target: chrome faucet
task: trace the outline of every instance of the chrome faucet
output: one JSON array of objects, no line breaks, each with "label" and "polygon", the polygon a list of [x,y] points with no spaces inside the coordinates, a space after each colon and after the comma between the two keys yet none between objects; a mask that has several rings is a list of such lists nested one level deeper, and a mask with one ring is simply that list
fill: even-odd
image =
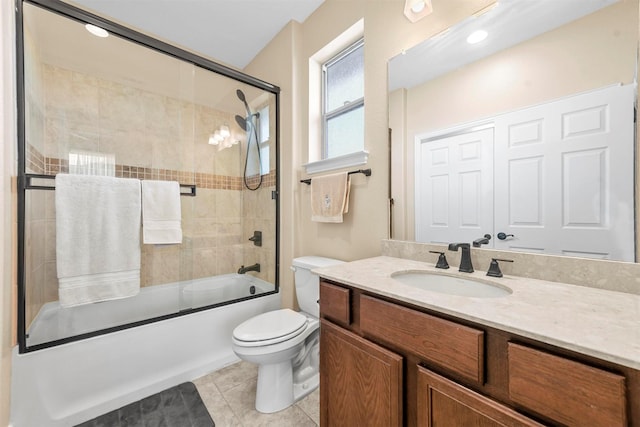
[{"label": "chrome faucet", "polygon": [[465,272],[470,273],[474,272],[474,270],[471,259],[471,252],[469,243],[450,243],[447,248],[452,251],[458,251],[458,248],[461,248],[461,257],[459,269],[460,272]]},{"label": "chrome faucet", "polygon": [[243,264],[238,270],[237,273],[240,274],[245,274],[246,272],[253,271],[260,272],[260,264],[258,263],[255,264],[250,266],[245,267]]}]

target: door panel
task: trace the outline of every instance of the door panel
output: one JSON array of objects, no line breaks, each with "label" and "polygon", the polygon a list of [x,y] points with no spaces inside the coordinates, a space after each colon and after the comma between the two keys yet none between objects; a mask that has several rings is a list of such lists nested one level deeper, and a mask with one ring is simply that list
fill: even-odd
[{"label": "door panel", "polygon": [[495,240],[496,249],[509,249],[634,261],[634,247],[633,202],[633,162],[634,158],[633,129],[633,86],[616,86],[571,97],[495,117],[495,232],[505,232],[516,237],[503,241]]},{"label": "door panel", "polygon": [[427,139],[418,142],[416,153],[416,241],[421,242],[441,243],[456,242],[469,242],[478,238],[491,230],[493,219],[493,129],[485,129],[461,134]]}]

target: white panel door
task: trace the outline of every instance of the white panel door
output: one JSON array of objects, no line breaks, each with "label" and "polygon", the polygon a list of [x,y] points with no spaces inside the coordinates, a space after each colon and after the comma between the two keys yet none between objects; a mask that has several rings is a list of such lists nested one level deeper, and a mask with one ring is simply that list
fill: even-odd
[{"label": "white panel door", "polygon": [[634,158],[634,88],[630,86],[616,86],[571,97],[495,117],[495,231],[514,235],[506,240],[494,239],[495,248],[586,257],[634,261],[634,208],[633,204]]},{"label": "white panel door", "polygon": [[448,136],[417,139],[416,152],[416,241],[435,243],[470,242],[481,237],[486,233],[492,233],[493,217],[493,129],[485,129]]}]

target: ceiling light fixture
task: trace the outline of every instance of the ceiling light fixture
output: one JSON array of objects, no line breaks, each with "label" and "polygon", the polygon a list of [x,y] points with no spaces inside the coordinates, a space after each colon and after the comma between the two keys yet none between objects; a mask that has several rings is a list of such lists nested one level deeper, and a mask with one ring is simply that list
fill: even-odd
[{"label": "ceiling light fixture", "polygon": [[420,0],[416,2],[411,6],[411,11],[414,13],[419,13],[423,11],[424,9],[426,5],[425,5],[424,1]]},{"label": "ceiling light fixture", "polygon": [[488,34],[487,31],[481,30],[477,30],[469,35],[467,38],[467,42],[470,44],[475,44],[480,42],[487,38]]},{"label": "ceiling light fixture", "polygon": [[413,23],[428,15],[433,12],[432,4],[431,0],[405,0],[404,15]]},{"label": "ceiling light fixture", "polygon": [[218,146],[219,150],[226,148],[228,148],[237,143],[237,141],[230,141],[231,134],[229,126],[225,124],[221,126],[211,134],[210,134],[208,142],[211,145]]},{"label": "ceiling light fixture", "polygon": [[92,24],[86,24],[85,26],[86,30],[90,32],[92,34],[98,37],[105,38],[109,36],[109,33],[104,29],[99,27]]},{"label": "ceiling light fixture", "polygon": [[217,130],[209,136],[209,141],[207,142],[211,145],[217,145],[225,139],[221,136],[221,135],[219,130]]}]

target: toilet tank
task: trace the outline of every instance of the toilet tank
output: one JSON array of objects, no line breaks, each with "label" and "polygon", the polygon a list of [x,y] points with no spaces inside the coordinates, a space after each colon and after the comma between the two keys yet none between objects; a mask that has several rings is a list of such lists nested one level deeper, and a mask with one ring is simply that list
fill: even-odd
[{"label": "toilet tank", "polygon": [[315,317],[319,317],[319,276],[311,273],[311,270],[316,268],[340,264],[344,263],[344,261],[324,257],[314,256],[306,256],[293,259],[292,264],[292,268],[295,273],[295,284],[297,300],[300,310]]}]

